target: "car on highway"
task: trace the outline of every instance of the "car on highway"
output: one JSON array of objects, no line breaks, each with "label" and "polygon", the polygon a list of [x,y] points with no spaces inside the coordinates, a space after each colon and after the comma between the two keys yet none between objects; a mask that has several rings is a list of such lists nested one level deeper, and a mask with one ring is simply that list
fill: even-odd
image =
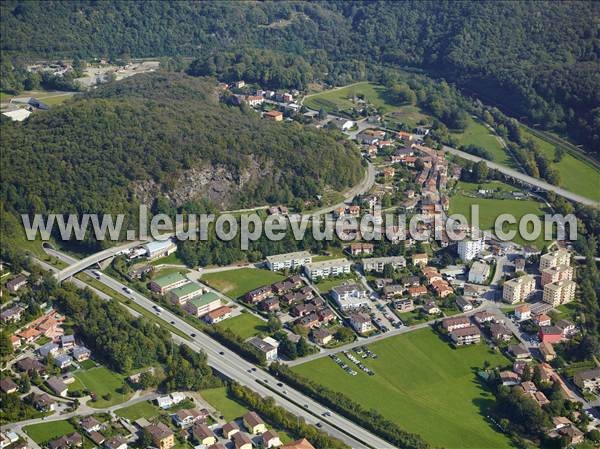
[{"label": "car on highway", "polygon": [[284,385],[280,382],[278,382],[277,385],[278,387],[282,387]]},{"label": "car on highway", "polygon": [[304,404],[304,408],[308,409],[309,407],[309,405],[308,404]]},{"label": "car on highway", "polygon": [[196,334],[195,333],[191,333],[190,336],[194,338],[196,337]]},{"label": "car on highway", "polygon": [[132,292],[128,287],[123,287],[123,291],[129,294],[133,293]]},{"label": "car on highway", "polygon": [[221,351],[220,350],[219,355],[224,355],[224,353],[225,352]]}]

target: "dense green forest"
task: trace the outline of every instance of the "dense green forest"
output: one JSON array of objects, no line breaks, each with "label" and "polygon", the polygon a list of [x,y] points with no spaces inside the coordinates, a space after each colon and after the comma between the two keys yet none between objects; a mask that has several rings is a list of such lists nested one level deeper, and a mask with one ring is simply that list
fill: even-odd
[{"label": "dense green forest", "polygon": [[[182,55],[206,58],[211,52],[236,51],[250,47],[276,50],[304,58],[299,63],[287,62],[283,77],[267,75],[268,80],[291,80],[296,85],[312,73],[329,83],[342,84],[353,79],[364,79],[375,65],[419,67],[436,76],[442,76],[514,116],[570,135],[597,153],[600,147],[600,32],[594,20],[600,13],[600,4],[591,1],[571,2],[439,2],[417,1],[391,2],[332,1],[324,2],[161,2],[79,1],[59,2],[7,1],[2,3],[2,51],[15,62],[24,57],[149,57]],[[311,69],[307,75],[290,75],[289,70],[304,70],[307,63]]]},{"label": "dense green forest", "polygon": [[195,212],[207,201],[222,207],[262,205],[266,202],[292,202],[299,199],[313,199],[327,187],[340,190],[359,181],[363,173],[358,152],[351,144],[322,131],[304,128],[298,124],[276,123],[264,120],[254,111],[227,106],[219,102],[214,80],[190,77],[180,74],[152,74],[137,76],[96,90],[64,106],[33,117],[22,124],[5,121],[1,126],[3,151],[1,161],[3,176],[2,201],[5,208],[12,213],[129,213],[133,218],[135,206],[142,201],[153,204],[156,212],[172,213],[176,210]]}]

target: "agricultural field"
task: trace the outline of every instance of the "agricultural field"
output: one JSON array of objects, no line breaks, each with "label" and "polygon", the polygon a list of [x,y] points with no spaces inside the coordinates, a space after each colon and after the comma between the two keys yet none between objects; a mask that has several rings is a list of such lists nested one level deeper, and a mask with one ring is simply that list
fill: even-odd
[{"label": "agricultural field", "polygon": [[[483,230],[493,230],[496,218],[502,214],[508,213],[513,215],[517,221],[517,224],[512,225],[506,224],[504,227],[505,231],[518,229],[518,221],[526,214],[534,214],[542,218],[544,213],[548,212],[546,205],[541,202],[531,198],[523,199],[510,199],[482,198],[476,195],[471,196],[466,192],[460,192],[465,190],[476,191],[481,185],[483,189],[489,188],[511,191],[517,191],[518,189],[508,186],[507,188],[501,187],[499,182],[495,182],[489,187],[485,186],[492,183],[476,184],[461,183],[457,192],[453,194],[450,200],[449,215],[456,214],[463,214],[471,223],[471,206],[476,204],[479,208],[479,227]],[[531,244],[541,248],[545,245],[543,233],[533,242],[526,241],[517,233],[514,242],[525,245]]]},{"label": "agricultural field", "polygon": [[503,366],[510,363],[505,357],[492,351],[484,344],[454,349],[444,342],[430,329],[424,329],[400,336],[392,337],[368,346],[378,355],[378,359],[366,359],[362,362],[376,373],[372,377],[360,371],[356,376],[346,375],[330,358],[326,357],[294,367],[294,371],[324,385],[329,388],[347,395],[368,409],[375,409],[407,431],[418,433],[433,446],[451,449],[502,449],[512,447],[508,438],[495,430],[485,417],[494,397],[476,379],[476,371],[486,360],[493,366]]},{"label": "agricultural field", "polygon": [[201,276],[201,280],[222,293],[232,298],[237,298],[242,296],[248,292],[262,286],[271,284],[286,278],[282,275],[268,270],[252,268],[241,268],[238,269],[205,274]]},{"label": "agricultural field", "polygon": [[165,264],[172,265],[180,265],[184,266],[185,264],[183,261],[178,258],[177,253],[178,252],[174,252],[174,253],[164,257],[156,259],[150,262],[151,266],[156,266]]},{"label": "agricultural field", "polygon": [[[123,376],[115,373],[104,367],[98,367],[87,370],[78,371],[74,373],[76,381],[68,387],[70,391],[76,391],[81,389],[85,389],[96,394],[97,398],[95,402],[88,402],[88,405],[95,408],[103,408],[112,406],[127,401],[132,395],[132,393],[124,394],[119,391],[125,382]],[[109,395],[108,400],[103,397]]]},{"label": "agricultural field", "polygon": [[266,332],[266,323],[261,319],[250,313],[243,313],[239,315],[228,319],[216,325],[217,327],[230,330],[237,335],[244,339],[247,339],[257,335],[262,332],[262,333]]},{"label": "agricultural field", "polygon": [[488,151],[492,157],[492,161],[513,168],[517,167],[510,155],[503,147],[494,133],[490,130],[481,122],[469,116],[466,129],[461,133],[451,133],[452,136],[457,139],[459,145],[473,145],[484,149]]},{"label": "agricultural field", "polygon": [[554,158],[556,145],[539,137],[525,128],[521,128],[522,134],[524,138],[534,141],[560,174],[560,186],[572,192],[600,202],[600,189],[596,189],[590,188],[594,181],[600,178],[600,168],[594,166],[590,163],[567,152],[558,163],[553,162]]},{"label": "agricultural field", "polygon": [[412,105],[399,106],[394,110],[386,114],[385,118],[387,126],[404,123],[408,128],[412,129],[418,126],[420,122],[424,121],[430,123],[432,119],[429,115],[425,114],[419,107]]},{"label": "agricultural field", "polygon": [[315,94],[306,97],[303,104],[311,109],[318,110],[324,108],[327,112],[347,110],[356,106],[352,98],[363,97],[366,102],[372,104],[382,115],[396,108],[390,103],[384,86],[368,82],[359,82],[348,86],[328,90]]}]

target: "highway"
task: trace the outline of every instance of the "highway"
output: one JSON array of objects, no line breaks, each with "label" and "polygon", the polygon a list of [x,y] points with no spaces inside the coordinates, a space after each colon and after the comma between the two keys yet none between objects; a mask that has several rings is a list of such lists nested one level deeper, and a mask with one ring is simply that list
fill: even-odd
[{"label": "highway", "polygon": [[[278,387],[279,380],[267,372],[255,366],[192,326],[176,315],[167,310],[157,312],[152,301],[140,293],[133,291],[128,295],[125,291],[125,285],[110,277],[100,273],[99,281],[108,287],[127,296],[136,303],[170,323],[190,336],[194,335],[191,341],[183,341],[180,337],[173,335],[174,339],[185,344],[198,351],[207,353],[209,365],[219,372],[265,397],[270,396],[274,398],[276,403],[295,415],[303,418],[307,423],[315,425],[321,423],[321,430],[343,441],[354,448],[365,449],[369,447],[377,449],[395,448],[391,444],[367,431],[353,422],[333,412],[329,417],[322,416],[328,410],[317,402],[284,384]],[[58,256],[67,263],[73,263],[76,259],[53,250],[52,254]],[[91,271],[87,274],[95,276]]]},{"label": "highway", "polygon": [[484,161],[488,167],[496,170],[507,176],[541,190],[550,191],[571,201],[579,203],[587,206],[600,207],[599,203],[587,198],[548,183],[540,179],[529,176],[518,171],[482,158],[448,146],[444,146],[443,149],[448,152],[459,157],[475,162]]}]

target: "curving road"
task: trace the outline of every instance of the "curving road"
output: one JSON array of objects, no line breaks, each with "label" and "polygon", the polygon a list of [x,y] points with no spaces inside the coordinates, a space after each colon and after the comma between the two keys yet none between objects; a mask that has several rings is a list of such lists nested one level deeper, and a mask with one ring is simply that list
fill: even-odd
[{"label": "curving road", "polygon": [[[99,281],[110,288],[123,294],[142,307],[169,322],[190,336],[195,335],[188,342],[173,334],[173,338],[177,341],[189,345],[193,350],[206,352],[209,365],[219,372],[258,393],[263,397],[270,396],[274,398],[276,403],[295,415],[301,417],[308,423],[314,425],[320,422],[322,430],[346,443],[354,448],[364,449],[368,448],[383,449],[391,449],[395,447],[351,421],[333,412],[328,418],[323,416],[327,409],[314,400],[284,384],[278,387],[279,380],[266,371],[256,367],[252,364],[189,324],[181,318],[167,310],[163,310],[159,314],[154,308],[154,303],[143,295],[135,291],[127,295],[124,290],[125,285],[101,272]],[[61,254],[61,260],[71,264],[75,258],[53,251],[55,255]]]},{"label": "curving road", "polygon": [[477,162],[484,161],[488,167],[496,170],[507,176],[541,190],[550,191],[571,201],[579,203],[587,206],[600,207],[600,203],[590,199],[566,190],[562,188],[548,183],[540,179],[529,176],[518,171],[482,158],[448,146],[443,146],[443,149],[449,153],[470,161]]}]

